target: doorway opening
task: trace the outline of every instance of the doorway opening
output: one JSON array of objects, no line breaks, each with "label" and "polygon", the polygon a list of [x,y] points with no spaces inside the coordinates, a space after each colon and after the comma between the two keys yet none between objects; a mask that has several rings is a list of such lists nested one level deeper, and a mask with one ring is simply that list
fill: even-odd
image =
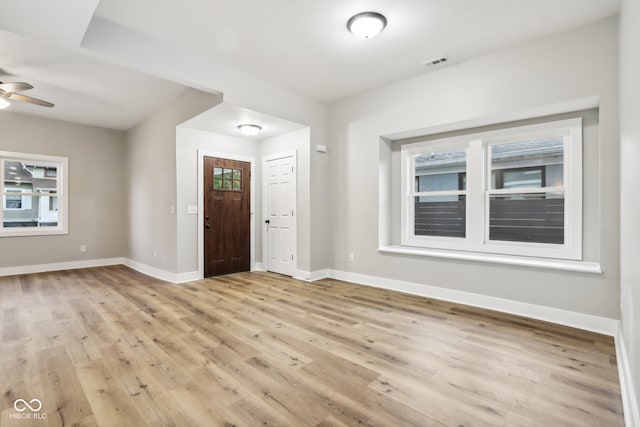
[{"label": "doorway opening", "polygon": [[[194,280],[214,274],[223,274],[236,269],[208,267],[205,275],[205,230],[211,230],[220,223],[204,221],[206,216],[213,221],[213,216],[205,212],[205,191],[215,186],[215,169],[205,183],[204,156],[250,163],[250,251],[249,271],[276,270],[267,266],[267,256],[269,249],[265,247],[267,228],[265,222],[268,218],[265,209],[266,188],[263,169],[265,159],[272,160],[284,153],[295,153],[295,185],[290,186],[296,190],[293,212],[294,225],[287,229],[296,250],[284,249],[282,253],[288,252],[289,261],[293,258],[290,269],[282,273],[299,278],[309,278],[310,248],[310,200],[306,197],[310,192],[311,148],[311,129],[307,126],[225,103],[203,113],[178,126],[176,138],[177,206],[175,210],[178,230],[177,237],[177,263],[180,276]],[[257,136],[246,137],[237,130],[237,123],[260,123],[262,130]],[[217,185],[230,186],[233,193],[233,167],[226,167],[232,170],[225,185],[225,176],[220,177]],[[228,262],[214,255],[218,265],[222,265]],[[209,254],[214,248],[207,249],[207,259]],[[209,165],[206,169],[210,170],[214,166]],[[221,165],[223,176],[225,166]],[[235,254],[232,258],[242,258]],[[243,268],[246,271],[246,261]]]}]

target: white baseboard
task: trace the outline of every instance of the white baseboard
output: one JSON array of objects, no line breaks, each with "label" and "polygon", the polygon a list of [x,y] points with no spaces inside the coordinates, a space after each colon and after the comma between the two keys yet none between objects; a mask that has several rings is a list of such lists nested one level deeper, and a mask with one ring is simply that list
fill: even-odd
[{"label": "white baseboard", "polygon": [[160,269],[140,262],[125,258],[124,260],[124,264],[129,267],[139,272],[152,277],[169,282],[174,283],[179,283],[179,274]]},{"label": "white baseboard", "polygon": [[266,271],[265,267],[263,263],[255,263],[254,268],[252,271],[257,271],[262,272]]},{"label": "white baseboard", "polygon": [[610,336],[616,336],[618,327],[618,320],[559,309],[488,296],[428,285],[342,271],[336,270],[329,270],[328,277],[364,285],[403,292],[411,294],[503,312],[582,329]]},{"label": "white baseboard", "polygon": [[294,279],[304,281],[310,281],[311,273],[308,271],[299,270],[295,270],[293,277]]},{"label": "white baseboard", "polygon": [[124,258],[101,258],[103,259],[98,259],[75,261],[43,264],[6,267],[0,268],[0,276],[6,276],[22,274],[29,274],[46,272],[78,269],[85,268],[97,267],[124,264]]},{"label": "white baseboard", "polygon": [[320,270],[317,270],[310,273],[309,280],[311,282],[331,277],[331,270],[329,269],[324,269]]},{"label": "white baseboard", "polygon": [[0,276],[5,276],[67,270],[116,265],[125,265],[144,274],[173,283],[182,283],[192,281],[199,280],[199,274],[197,271],[184,273],[173,273],[126,258],[121,257],[109,258],[86,260],[66,262],[8,267],[0,268]]},{"label": "white baseboard", "polygon": [[626,427],[640,427],[640,412],[638,406],[637,394],[634,385],[626,346],[621,328],[619,328],[615,339],[618,371],[620,380],[622,400]]},{"label": "white baseboard", "polygon": [[[191,271],[193,272],[179,273],[175,274],[175,279],[177,279],[172,283],[183,283],[195,281],[200,280],[200,275],[198,271]],[[168,274],[174,274],[174,273],[165,272]]]}]

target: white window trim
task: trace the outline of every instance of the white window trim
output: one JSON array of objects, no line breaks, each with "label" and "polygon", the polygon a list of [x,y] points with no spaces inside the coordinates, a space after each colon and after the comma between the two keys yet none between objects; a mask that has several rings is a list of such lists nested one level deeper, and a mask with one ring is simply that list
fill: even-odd
[{"label": "white window trim", "polygon": [[[470,252],[475,253],[582,261],[582,118],[571,119],[467,135],[430,141],[407,144],[401,150],[401,246],[412,247]],[[565,205],[565,237],[563,245],[536,243],[489,241],[489,193],[504,192],[499,190],[489,190],[491,171],[488,154],[490,146],[523,138],[547,137],[549,133],[563,131],[562,135],[566,138],[564,146],[564,181],[563,185]],[[417,236],[413,234],[413,202],[415,181],[414,172],[414,156],[429,151],[446,151],[463,149],[467,150],[466,227],[466,236],[462,238],[431,236]],[[509,190],[509,192],[521,193],[527,190]],[[544,192],[551,192],[548,187]]]},{"label": "white window trim", "polygon": [[[3,210],[0,210],[0,237],[10,237],[52,235],[68,234],[68,158],[56,156],[0,151],[0,177],[4,178],[4,160],[13,160],[18,161],[25,160],[58,165],[57,182],[57,196],[59,201],[58,210],[58,225],[54,227],[36,227],[32,228],[24,227],[4,227],[4,223]],[[42,196],[42,193],[27,193],[23,191],[23,196],[28,195]],[[0,189],[4,190],[4,185],[2,182]]]}]

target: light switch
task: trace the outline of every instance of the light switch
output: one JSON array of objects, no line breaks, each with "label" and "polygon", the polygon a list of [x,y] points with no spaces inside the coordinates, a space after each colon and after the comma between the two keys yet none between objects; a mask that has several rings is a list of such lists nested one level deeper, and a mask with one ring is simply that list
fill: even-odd
[{"label": "light switch", "polygon": [[197,214],[198,212],[198,206],[196,205],[187,205],[187,214]]}]

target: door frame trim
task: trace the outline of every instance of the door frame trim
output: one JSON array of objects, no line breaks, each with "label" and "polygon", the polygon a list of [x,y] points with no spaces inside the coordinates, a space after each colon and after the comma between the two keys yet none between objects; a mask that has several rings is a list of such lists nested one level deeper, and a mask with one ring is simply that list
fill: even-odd
[{"label": "door frame trim", "polygon": [[255,197],[256,192],[255,173],[255,158],[200,149],[198,149],[198,175],[197,190],[198,222],[197,226],[198,240],[198,278],[203,280],[204,276],[204,203],[203,204],[204,192],[203,184],[204,176],[204,157],[212,157],[231,160],[241,161],[250,163],[251,172],[250,205],[250,267],[251,271],[256,270],[255,255],[255,222],[256,218],[255,211]]},{"label": "door frame trim", "polygon": [[262,158],[262,220],[261,225],[263,230],[262,237],[262,249],[263,267],[264,271],[268,271],[268,243],[264,224],[265,216],[268,211],[267,206],[267,186],[268,184],[266,163],[270,161],[293,156],[295,177],[295,206],[294,224],[295,228],[294,232],[295,236],[294,255],[294,269],[292,278],[296,276],[298,269],[298,219],[299,215],[298,200],[298,173],[297,150],[292,150],[264,156]]}]

